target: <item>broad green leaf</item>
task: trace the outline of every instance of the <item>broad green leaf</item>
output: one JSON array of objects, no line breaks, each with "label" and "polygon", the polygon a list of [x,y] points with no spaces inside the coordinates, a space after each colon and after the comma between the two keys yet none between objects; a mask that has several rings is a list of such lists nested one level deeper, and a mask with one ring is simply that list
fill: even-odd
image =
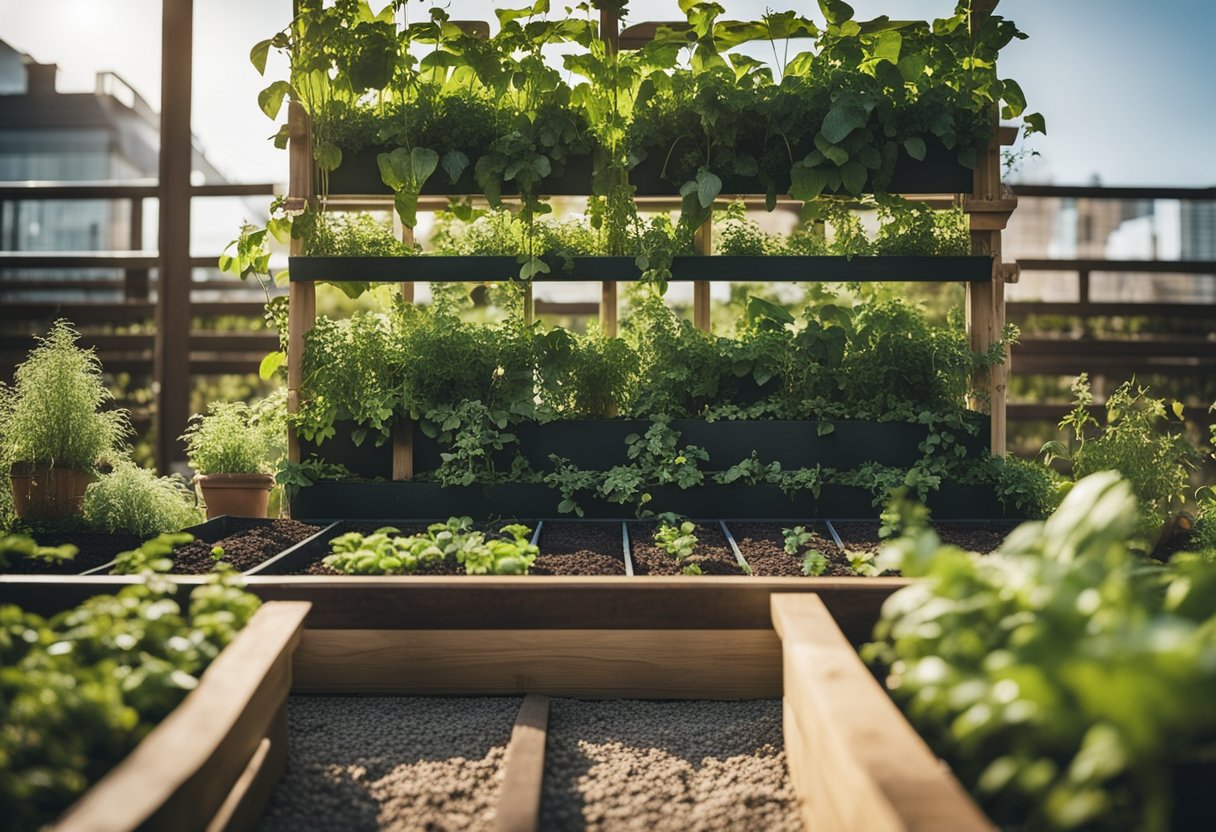
[{"label": "broad green leaf", "polygon": [[887,61],[893,64],[898,64],[902,43],[902,36],[898,31],[892,30],[882,31],[877,37],[873,49],[873,54],[876,59],[882,61]]},{"label": "broad green leaf", "polygon": [[1003,92],[1001,96],[1005,103],[1001,111],[1001,117],[1007,119],[1015,118],[1023,113],[1026,107],[1026,102],[1024,94],[1017,82],[1011,79],[1007,79],[1001,82],[1003,86]]},{"label": "broad green leaf", "polygon": [[276,351],[267,354],[260,363],[259,370],[259,377],[264,380],[269,380],[275,373],[287,360],[287,353],[280,351]]},{"label": "broad green leaf", "polygon": [[849,153],[842,147],[831,142],[821,133],[815,137],[815,142],[816,146],[826,159],[839,167],[849,160]]},{"label": "broad green leaf", "polygon": [[250,58],[251,62],[260,75],[264,75],[269,51],[272,45],[272,39],[267,39],[256,43],[250,52]]},{"label": "broad green leaf", "polygon": [[824,436],[832,434],[835,429],[834,423],[820,420],[818,423],[817,428],[817,436]]},{"label": "broad green leaf", "polygon": [[404,226],[413,229],[417,224],[417,215],[418,193],[410,191],[398,191],[394,197],[394,204],[397,212]]},{"label": "broad green leaf", "polygon": [[439,162],[439,154],[431,148],[414,147],[410,153],[411,171],[413,175],[412,185],[416,190],[422,187],[437,167]]},{"label": "broad green leaf", "polygon": [[828,113],[823,122],[822,131],[823,137],[833,144],[837,144],[842,141],[855,129],[865,126],[868,120],[868,114],[864,107],[854,103],[837,103]]},{"label": "broad green leaf", "polygon": [[911,158],[918,161],[923,161],[926,154],[926,146],[924,140],[918,137],[909,137],[903,141],[904,148]]},{"label": "broad green leaf", "polygon": [[292,91],[291,85],[287,81],[277,80],[258,93],[258,103],[261,110],[271,119],[276,119],[280,111],[283,101]]},{"label": "broad green leaf", "polygon": [[318,145],[314,151],[314,157],[319,167],[323,170],[328,171],[332,171],[336,169],[340,166],[342,159],[342,152],[336,145],[326,142]]},{"label": "broad green leaf", "polygon": [[902,78],[906,82],[913,83],[917,81],[924,75],[925,63],[923,56],[917,54],[913,54],[901,58],[898,63],[898,68]]},{"label": "broad green leaf", "polygon": [[840,168],[840,172],[842,183],[848,192],[855,195],[862,194],[868,175],[865,166],[855,160],[850,160]]},{"label": "broad green leaf", "polygon": [[722,190],[722,181],[718,176],[703,167],[698,173],[696,179],[698,200],[702,208],[709,208]]},{"label": "broad green leaf", "polygon": [[849,5],[841,0],[818,0],[819,7],[825,18],[829,24],[839,25],[852,19],[854,12],[853,8]]},{"label": "broad green leaf", "polygon": [[463,173],[469,166],[470,162],[466,154],[457,150],[450,150],[443,157],[441,163],[444,170],[447,174],[451,183],[455,184],[460,178]]},{"label": "broad green leaf", "polygon": [[791,196],[802,201],[809,201],[814,199],[825,190],[827,183],[827,174],[821,169],[813,168],[800,163],[791,167]]},{"label": "broad green leaf", "polygon": [[1041,113],[1030,113],[1023,116],[1024,132],[1027,136],[1036,133],[1046,135],[1045,120]]}]

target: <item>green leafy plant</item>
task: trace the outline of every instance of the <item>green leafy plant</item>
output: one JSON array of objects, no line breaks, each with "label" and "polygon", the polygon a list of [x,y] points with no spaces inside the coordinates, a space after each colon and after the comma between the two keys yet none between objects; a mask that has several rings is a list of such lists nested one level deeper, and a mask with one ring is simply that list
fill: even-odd
[{"label": "green leafy plant", "polygon": [[702,575],[702,569],[698,563],[689,561],[693,558],[698,541],[695,531],[695,524],[688,520],[681,521],[670,514],[661,518],[653,537],[655,543],[663,551],[672,557],[680,564],[685,575]]},{"label": "green leafy plant", "polygon": [[1080,480],[1049,519],[1019,526],[994,555],[979,557],[940,543],[932,529],[914,528],[883,550],[883,564],[919,580],[890,597],[866,656],[886,666],[888,688],[936,753],[943,756],[995,822],[1039,829],[1168,830],[1179,817],[1195,817],[1204,797],[1174,787],[1209,762],[1216,715],[1207,704],[1216,679],[1212,633],[1216,620],[1216,564],[1180,554],[1167,566],[1148,563],[1129,545],[1138,536],[1140,515],[1132,485],[1109,470]]},{"label": "green leafy plant", "polygon": [[176,587],[159,575],[107,595],[99,595],[48,620],[12,605],[0,605],[0,721],[7,729],[0,733],[0,798],[5,808],[4,829],[42,829],[128,754],[197,684],[207,666],[246,624],[260,604],[256,597],[241,590],[231,573],[223,573],[192,589],[187,603],[176,596]]},{"label": "green leafy plant", "polygon": [[162,573],[170,571],[173,565],[173,551],[179,547],[192,542],[194,538],[192,534],[181,532],[160,534],[145,542],[135,549],[120,553],[116,558],[111,572],[118,575],[129,574]]},{"label": "green leafy plant", "polygon": [[205,415],[195,414],[183,436],[190,465],[201,474],[267,473],[273,471],[281,452],[279,436],[281,424],[273,412],[260,411],[242,402],[213,402]]},{"label": "green leafy plant", "polygon": [[487,538],[480,532],[473,530],[472,520],[467,517],[451,517],[447,522],[432,524],[424,535],[401,536],[398,529],[391,527],[380,528],[369,536],[353,532],[338,536],[331,541],[332,553],[322,561],[327,567],[348,574],[411,574],[422,568],[433,567],[447,560],[460,564],[471,575],[505,575],[526,574],[540,551],[530,541],[531,529],[516,523],[502,528],[500,537]]},{"label": "green leafy plant", "polygon": [[783,548],[786,553],[800,559],[802,575],[810,577],[817,577],[822,575],[830,564],[827,558],[820,550],[810,548],[810,544],[816,539],[814,534],[801,525],[782,529],[784,543]]},{"label": "green leafy plant", "polygon": [[203,515],[196,502],[193,490],[178,477],[157,477],[154,472],[141,468],[127,460],[121,460],[87,488],[82,505],[83,519],[93,528],[110,533],[127,533],[147,537],[178,530],[202,521]]},{"label": "green leafy plant", "polygon": [[37,544],[31,536],[22,534],[0,534],[0,567],[8,565],[11,558],[17,557],[49,564],[59,563],[72,560],[78,553],[78,548],[70,544],[55,546],[44,546]]},{"label": "green leafy plant", "polygon": [[68,321],[61,319],[55,322],[46,336],[37,338],[38,344],[15,370],[15,382],[11,389],[0,387],[0,435],[5,445],[4,458],[11,463],[24,463],[36,467],[51,466],[91,472],[100,458],[118,448],[130,430],[126,410],[102,410],[113,398],[102,379],[102,368],[93,350],[76,346],[79,336]]},{"label": "green leafy plant", "polygon": [[1168,411],[1165,400],[1150,397],[1148,390],[1130,381],[1119,386],[1106,400],[1106,425],[1100,426],[1089,410],[1092,400],[1087,374],[1083,374],[1074,381],[1075,407],[1059,426],[1070,434],[1067,444],[1053,441],[1046,444],[1041,452],[1048,465],[1056,459],[1070,463],[1073,480],[1079,480],[1093,473],[1109,470],[1117,471],[1129,482],[1138,499],[1141,535],[1153,545],[1169,518],[1184,506],[1189,493],[1189,472],[1199,457],[1182,433],[1182,405],[1176,402]]}]

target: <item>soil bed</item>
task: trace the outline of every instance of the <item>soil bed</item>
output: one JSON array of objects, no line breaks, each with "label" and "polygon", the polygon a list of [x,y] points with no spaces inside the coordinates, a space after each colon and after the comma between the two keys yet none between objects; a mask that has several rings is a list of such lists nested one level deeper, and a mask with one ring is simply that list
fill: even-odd
[{"label": "soil bed", "polygon": [[987,554],[997,550],[1014,526],[1006,524],[967,523],[937,523],[933,525],[943,543],[957,546],[966,551]]},{"label": "soil bed", "polygon": [[793,524],[781,523],[731,523],[727,524],[744,558],[752,569],[754,575],[762,577],[803,577],[801,556],[790,555],[785,551],[783,529],[802,524],[815,537],[800,551],[818,550],[828,559],[828,565],[821,577],[851,576],[855,574],[823,525],[816,523]]},{"label": "soil bed", "polygon": [[539,828],[546,830],[638,830],[771,830],[775,832],[801,829],[797,801],[788,773],[782,739],[782,708],[780,700],[728,702],[702,701],[588,701],[556,699],[551,703]]},{"label": "soil bed", "polygon": [[515,698],[298,697],[291,697],[288,707],[289,743],[287,771],[272,794],[260,828],[266,832],[408,830],[480,830],[490,828],[498,796],[506,750],[521,699]]},{"label": "soil bed", "polygon": [[[657,546],[653,539],[658,524],[651,522],[634,522],[627,524],[635,575],[683,575],[683,566],[675,558]],[[715,523],[697,523],[694,534],[699,538],[693,554],[684,564],[697,563],[705,575],[741,575],[742,571],[719,526]]]},{"label": "soil bed", "polygon": [[72,560],[61,563],[49,564],[18,556],[9,556],[8,566],[0,566],[0,574],[29,574],[76,575],[110,562],[119,553],[137,548],[145,541],[139,535],[96,533],[77,531],[58,531],[42,532],[36,531],[31,534],[38,544],[45,546],[74,545],[78,548],[78,553]]},{"label": "soil bed", "polygon": [[529,573],[536,575],[626,575],[620,522],[544,522],[538,544],[540,552]]},{"label": "soil bed", "polygon": [[840,538],[845,552],[869,553],[877,555],[885,541],[878,534],[880,524],[876,522],[833,522],[832,524]]},{"label": "soil bed", "polygon": [[268,525],[248,521],[232,520],[229,526],[238,530],[221,539],[213,540],[198,539],[177,549],[174,554],[174,565],[171,572],[177,574],[204,574],[212,571],[216,562],[212,554],[213,547],[218,546],[224,549],[222,560],[242,572],[252,568],[273,556],[319,532],[324,527],[291,520],[275,520]]}]

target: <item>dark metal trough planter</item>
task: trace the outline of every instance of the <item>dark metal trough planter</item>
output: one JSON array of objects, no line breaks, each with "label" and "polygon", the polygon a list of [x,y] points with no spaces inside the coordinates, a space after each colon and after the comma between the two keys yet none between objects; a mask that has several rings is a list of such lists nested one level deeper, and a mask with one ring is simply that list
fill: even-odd
[{"label": "dark metal trough planter", "polygon": [[[782,255],[764,256],[718,255],[707,256],[683,255],[674,257],[671,269],[672,281],[737,281],[760,275],[770,281],[876,282],[887,281],[918,282],[985,282],[992,278],[992,257],[980,255],[958,256],[888,255],[846,257],[838,255]],[[517,256],[473,255],[460,256],[420,255],[340,257],[296,256],[289,258],[289,277],[291,281],[452,282],[508,281],[518,276],[521,262]],[[642,273],[632,256],[576,256],[568,260],[558,257],[543,257],[551,271],[533,278],[538,282],[561,281],[594,281],[627,282],[640,280]]]}]

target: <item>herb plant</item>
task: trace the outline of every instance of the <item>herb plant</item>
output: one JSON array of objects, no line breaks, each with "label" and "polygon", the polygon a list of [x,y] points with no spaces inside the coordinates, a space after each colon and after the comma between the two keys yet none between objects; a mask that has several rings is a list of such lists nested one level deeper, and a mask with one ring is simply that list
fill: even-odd
[{"label": "herb plant", "polygon": [[2,534],[0,538],[0,567],[7,566],[12,558],[18,557],[50,564],[72,560],[78,553],[78,548],[70,544],[51,547],[38,545],[32,537],[22,534]]},{"label": "herb plant", "polygon": [[100,458],[118,448],[129,431],[128,413],[123,410],[102,410],[113,398],[102,379],[101,366],[93,350],[82,349],[76,345],[79,336],[68,321],[61,319],[56,321],[23,363],[16,368],[14,386],[10,389],[0,387],[0,437],[6,446],[3,456],[11,463],[25,463],[35,467],[50,466],[90,472]]},{"label": "herb plant", "polygon": [[692,561],[698,541],[695,531],[695,524],[690,521],[681,521],[669,515],[661,519],[653,538],[658,547],[676,560],[685,575],[702,575],[702,570],[698,563]]},{"label": "herb plant", "polygon": [[808,547],[815,539],[815,535],[802,526],[782,529],[784,543],[783,548],[786,553],[800,559],[802,575],[810,577],[817,577],[822,575],[830,564],[827,558],[821,551]]},{"label": "herb plant", "polygon": [[867,655],[886,666],[888,687],[928,743],[951,767],[997,824],[1039,829],[1169,830],[1203,815],[1207,794],[1180,787],[1191,778],[1198,784],[1210,760],[1216,721],[1209,694],[1216,684],[1216,564],[1180,554],[1166,567],[1146,562],[1129,544],[1139,535],[1141,514],[1132,485],[1109,470],[1080,480],[1049,520],[1025,524],[1014,531],[996,553],[981,558],[941,544],[932,530],[913,527],[882,553],[883,564],[919,580],[889,598]]},{"label": "herb plant", "polygon": [[178,530],[202,521],[202,513],[196,504],[194,493],[179,477],[156,477],[154,472],[142,468],[127,460],[116,462],[109,473],[104,474],[87,488],[82,505],[82,517],[92,528],[112,534],[127,533],[147,537]]},{"label": "herb plant", "polygon": [[452,517],[445,523],[432,524],[423,535],[402,536],[394,527],[381,528],[369,536],[353,532],[342,534],[331,541],[332,553],[322,561],[329,568],[348,574],[412,574],[420,569],[434,567],[447,560],[463,566],[469,575],[500,575],[527,574],[539,551],[530,541],[531,530],[517,523],[501,528],[501,537],[487,537],[474,529],[469,517]]},{"label": "herb plant", "polygon": [[190,465],[201,474],[241,474],[268,473],[273,471],[279,451],[278,444],[279,423],[272,414],[258,411],[243,402],[213,402],[205,415],[195,415],[182,438],[185,442]]}]

